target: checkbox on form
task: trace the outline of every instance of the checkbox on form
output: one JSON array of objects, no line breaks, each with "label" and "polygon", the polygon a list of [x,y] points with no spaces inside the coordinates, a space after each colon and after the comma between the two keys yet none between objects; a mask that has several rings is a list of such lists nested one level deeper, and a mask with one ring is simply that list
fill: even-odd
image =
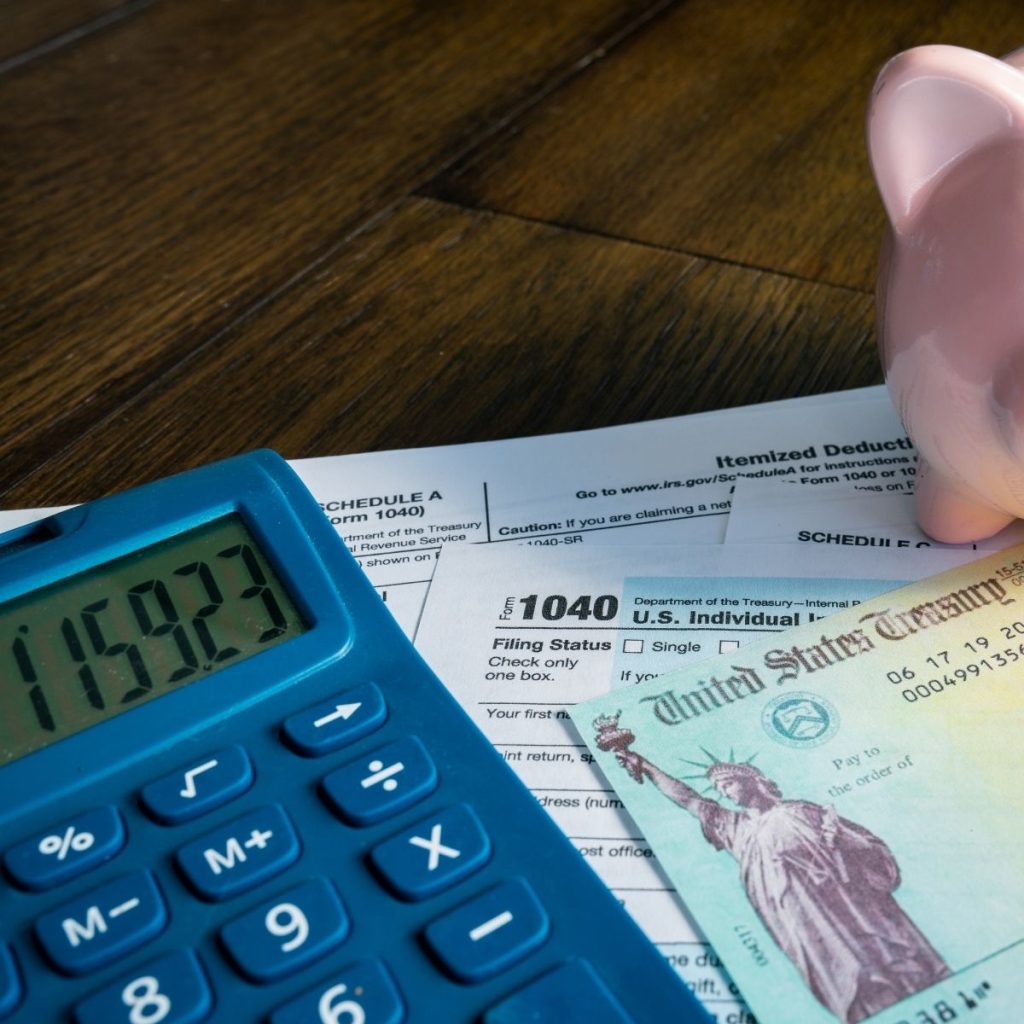
[{"label": "checkbox on form", "polygon": [[644,647],[644,643],[643,639],[623,639],[623,653],[630,654],[636,654],[643,653]]},{"label": "checkbox on form", "polygon": [[740,647],[740,642],[733,640],[721,640],[719,643],[719,653],[725,653],[736,650]]}]

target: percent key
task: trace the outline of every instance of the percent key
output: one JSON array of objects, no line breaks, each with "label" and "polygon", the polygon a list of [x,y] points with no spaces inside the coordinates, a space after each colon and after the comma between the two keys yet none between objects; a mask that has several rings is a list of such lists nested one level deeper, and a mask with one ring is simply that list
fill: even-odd
[{"label": "percent key", "polygon": [[23,888],[36,891],[52,888],[84,873],[114,857],[123,847],[125,839],[124,827],[118,812],[111,807],[101,807],[56,826],[13,847],[4,856],[4,866],[16,883]]}]

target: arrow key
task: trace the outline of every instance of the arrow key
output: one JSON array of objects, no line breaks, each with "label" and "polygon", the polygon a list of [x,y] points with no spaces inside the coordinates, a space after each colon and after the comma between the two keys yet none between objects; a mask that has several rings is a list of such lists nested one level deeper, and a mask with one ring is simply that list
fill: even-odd
[{"label": "arrow key", "polygon": [[387,718],[387,706],[377,685],[368,682],[340,693],[288,718],[282,726],[282,737],[296,752],[308,757],[322,756],[348,744],[380,727]]}]

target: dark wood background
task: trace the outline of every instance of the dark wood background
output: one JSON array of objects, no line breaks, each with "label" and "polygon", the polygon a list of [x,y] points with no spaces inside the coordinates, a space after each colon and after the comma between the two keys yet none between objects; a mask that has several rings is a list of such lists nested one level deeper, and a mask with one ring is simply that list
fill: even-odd
[{"label": "dark wood background", "polygon": [[863,145],[864,107],[875,75],[887,56],[919,43],[946,41],[1000,55],[1024,42],[1024,9],[1018,0],[871,0],[854,5],[822,0],[518,0],[514,3],[297,0],[0,0],[0,505],[14,507],[72,502],[254,447],[270,446],[291,457],[459,442],[594,427],[880,382],[873,335],[873,275],[883,220]]}]

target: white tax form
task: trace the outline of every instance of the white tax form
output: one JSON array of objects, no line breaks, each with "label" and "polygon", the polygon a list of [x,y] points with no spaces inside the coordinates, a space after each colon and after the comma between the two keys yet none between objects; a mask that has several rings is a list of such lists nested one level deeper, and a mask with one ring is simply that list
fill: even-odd
[{"label": "white tax form", "polygon": [[867,445],[909,446],[885,390],[869,389],[868,398],[860,391],[579,432],[441,447],[302,460],[292,462],[408,633],[413,634],[440,549],[473,542],[495,546],[526,545],[554,550],[607,543],[720,543],[724,536],[733,482],[740,471],[790,478],[811,478],[829,470],[828,451]]},{"label": "white tax form", "polygon": [[655,941],[718,1020],[730,1024],[753,1020],[659,868],[648,845],[624,812],[609,783],[591,767],[591,757],[565,714],[568,706],[616,687],[627,687],[684,664],[738,648],[747,640],[819,618],[909,580],[923,577],[977,557],[973,551],[893,550],[882,565],[854,549],[821,549],[813,559],[795,559],[789,546],[602,546],[556,550],[477,544],[444,552],[427,599],[415,643],[446,685],[651,938]]}]

